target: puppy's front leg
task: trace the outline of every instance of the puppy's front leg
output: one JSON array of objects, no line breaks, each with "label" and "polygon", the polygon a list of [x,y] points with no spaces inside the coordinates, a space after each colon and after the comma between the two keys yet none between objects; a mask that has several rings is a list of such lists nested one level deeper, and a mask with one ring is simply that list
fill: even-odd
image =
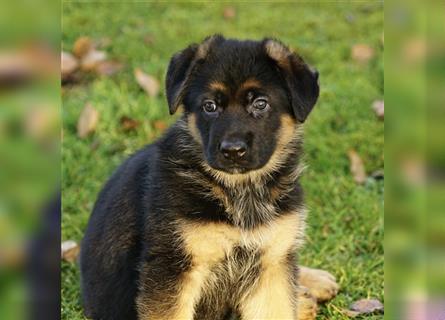
[{"label": "puppy's front leg", "polygon": [[[206,270],[202,270],[198,267],[190,267],[185,270],[175,270],[175,267],[166,267],[170,261],[162,263],[158,261],[156,267],[151,263],[145,263],[141,269],[140,278],[139,293],[136,300],[138,316],[139,320],[191,320],[194,318],[195,308],[201,296],[206,274]],[[159,268],[162,264],[163,268]]]},{"label": "puppy's front leg", "polygon": [[296,307],[296,302],[297,292],[296,281],[297,274],[294,266],[286,261],[262,264],[262,270],[257,283],[250,294],[242,301],[239,309],[242,320],[270,319],[297,320]]}]

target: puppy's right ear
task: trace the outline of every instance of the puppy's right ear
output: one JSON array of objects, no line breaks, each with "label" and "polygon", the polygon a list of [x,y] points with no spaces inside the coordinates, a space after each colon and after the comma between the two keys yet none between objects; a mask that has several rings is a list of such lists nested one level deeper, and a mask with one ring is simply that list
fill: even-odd
[{"label": "puppy's right ear", "polygon": [[200,45],[193,44],[176,54],[171,58],[166,77],[166,93],[170,114],[174,114],[178,108],[183,103],[183,99],[187,88],[187,83],[194,67],[196,63],[205,59],[213,47],[224,40],[223,36],[217,34],[206,38]]},{"label": "puppy's right ear", "polygon": [[169,110],[171,115],[175,113],[178,108],[182,103],[187,78],[190,72],[193,60],[194,60],[199,47],[197,44],[193,44],[173,56],[170,61],[166,77],[166,91],[167,101],[169,106]]}]

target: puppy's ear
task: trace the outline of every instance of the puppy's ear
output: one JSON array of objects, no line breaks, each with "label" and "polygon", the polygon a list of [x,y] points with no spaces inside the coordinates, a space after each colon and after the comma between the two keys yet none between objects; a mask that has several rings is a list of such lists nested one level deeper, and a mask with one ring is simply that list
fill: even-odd
[{"label": "puppy's ear", "polygon": [[205,39],[200,45],[194,44],[191,45],[185,49],[177,53],[171,58],[167,72],[166,79],[166,93],[170,114],[174,114],[178,108],[183,102],[184,95],[186,91],[188,81],[193,70],[197,63],[201,62],[206,58],[214,44],[225,39],[220,35],[215,35]]},{"label": "puppy's ear", "polygon": [[188,76],[193,60],[195,59],[196,53],[198,50],[198,45],[193,44],[173,56],[170,61],[166,77],[166,91],[167,101],[169,106],[169,110],[170,114],[174,114],[178,108],[182,104],[183,94],[185,88],[186,80]]},{"label": "puppy's ear", "polygon": [[307,65],[300,56],[294,53],[287,47],[279,41],[272,39],[264,39],[263,44],[264,48],[268,56],[275,61],[283,75],[288,87],[290,93],[291,103],[295,117],[300,122],[304,122],[314,106],[319,96],[319,91],[318,72]]}]

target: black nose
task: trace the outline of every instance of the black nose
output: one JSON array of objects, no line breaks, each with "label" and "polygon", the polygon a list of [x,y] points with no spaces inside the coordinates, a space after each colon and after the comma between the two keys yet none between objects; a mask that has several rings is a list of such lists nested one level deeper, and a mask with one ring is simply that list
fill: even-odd
[{"label": "black nose", "polygon": [[224,157],[235,161],[240,159],[246,154],[247,150],[247,146],[245,142],[239,140],[233,141],[229,141],[225,140],[221,143],[220,148],[220,150]]}]

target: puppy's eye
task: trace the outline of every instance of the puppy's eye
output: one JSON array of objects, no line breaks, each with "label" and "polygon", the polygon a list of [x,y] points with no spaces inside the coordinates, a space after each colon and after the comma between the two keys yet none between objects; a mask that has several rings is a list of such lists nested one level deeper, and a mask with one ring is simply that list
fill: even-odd
[{"label": "puppy's eye", "polygon": [[253,106],[256,110],[260,111],[264,111],[268,106],[267,100],[266,100],[262,98],[258,98],[253,102]]},{"label": "puppy's eye", "polygon": [[213,113],[217,111],[217,107],[214,101],[208,100],[209,101],[205,101],[203,105],[203,110],[207,113]]}]

